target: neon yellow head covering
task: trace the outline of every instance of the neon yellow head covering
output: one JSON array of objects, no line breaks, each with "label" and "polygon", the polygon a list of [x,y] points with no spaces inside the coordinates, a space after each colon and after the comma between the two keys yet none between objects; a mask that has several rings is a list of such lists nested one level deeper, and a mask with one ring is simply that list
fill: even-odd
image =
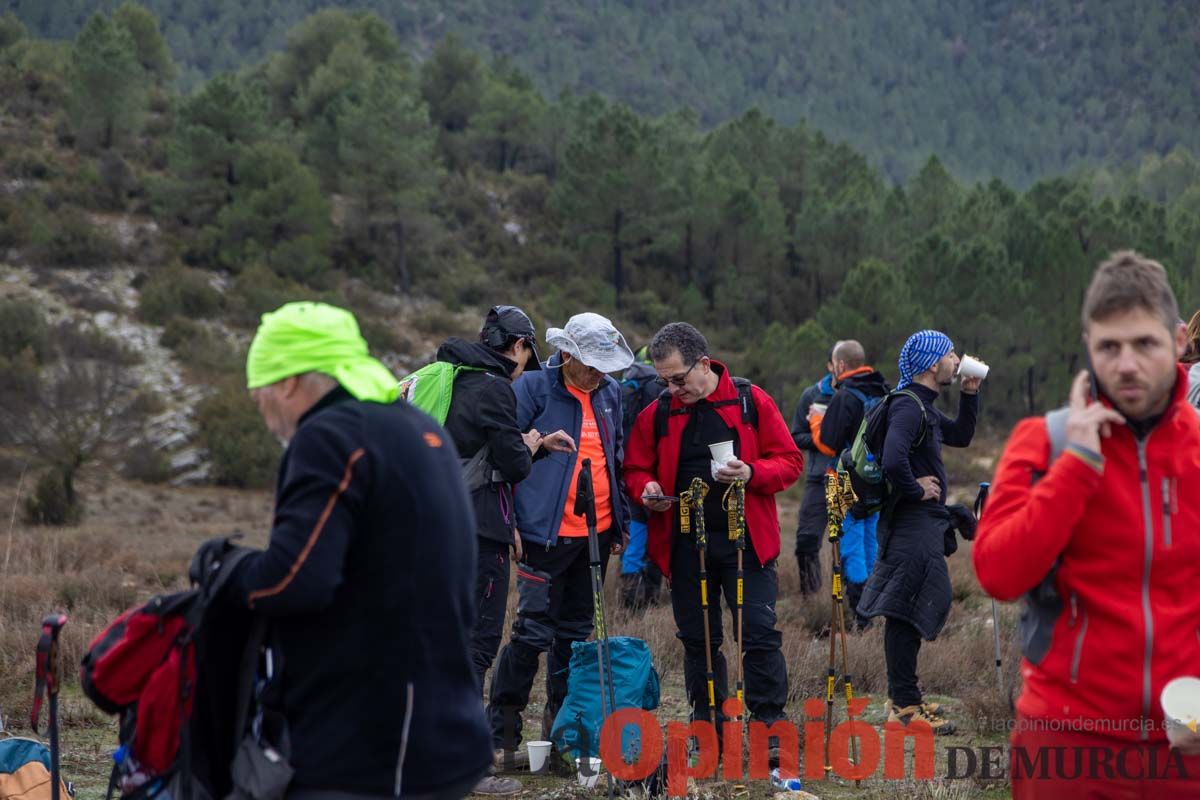
[{"label": "neon yellow head covering", "polygon": [[364,401],[391,403],[398,397],[398,381],[382,363],[371,357],[353,314],[343,309],[319,302],[291,302],[264,316],[249,349],[247,361],[247,388],[254,389],[306,372],[321,372],[332,377],[355,398]]}]

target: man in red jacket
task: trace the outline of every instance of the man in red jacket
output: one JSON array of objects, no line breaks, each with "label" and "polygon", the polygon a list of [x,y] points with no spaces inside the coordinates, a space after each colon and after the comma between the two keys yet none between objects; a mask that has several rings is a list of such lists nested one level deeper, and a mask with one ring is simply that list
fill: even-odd
[{"label": "man in red jacket", "polygon": [[1076,375],[1067,411],[1020,421],[1004,451],[974,547],[974,563],[981,585],[995,598],[1012,601],[1025,594],[1028,608],[1022,620],[1023,684],[1012,741],[1012,781],[1014,798],[1105,797],[1200,797],[1200,738],[1185,733],[1170,751],[1158,696],[1173,678],[1200,673],[1200,432],[1200,422],[1186,401],[1187,379],[1177,360],[1185,344],[1175,299],[1162,266],[1126,250],[1098,267],[1085,297],[1082,316],[1084,342],[1094,370],[1099,397],[1093,396],[1087,371]]},{"label": "man in red jacket", "polygon": [[[692,325],[680,322],[665,325],[652,339],[648,354],[670,393],[644,409],[635,421],[626,450],[624,478],[629,496],[650,510],[648,552],[670,581],[673,612],[685,653],[685,681],[696,719],[709,718],[698,553],[693,535],[680,533],[680,516],[672,502],[644,498],[685,492],[694,477],[700,477],[711,487],[704,501],[711,647],[718,713],[726,694],[726,666],[720,651],[722,632],[719,593],[732,611],[736,597],[736,547],[729,537],[728,517],[721,500],[732,481],[745,480],[746,550],[744,556],[744,641],[740,643],[744,660],[746,705],[755,719],[770,724],[782,718],[788,688],[786,663],[781,652],[782,634],[777,630],[775,609],[778,587],[776,560],[780,552],[780,529],[774,495],[788,488],[803,472],[803,459],[774,401],[765,391],[746,382],[740,389],[725,366],[709,357],[707,341]],[[736,457],[719,468],[711,460],[709,444],[733,440]]]}]

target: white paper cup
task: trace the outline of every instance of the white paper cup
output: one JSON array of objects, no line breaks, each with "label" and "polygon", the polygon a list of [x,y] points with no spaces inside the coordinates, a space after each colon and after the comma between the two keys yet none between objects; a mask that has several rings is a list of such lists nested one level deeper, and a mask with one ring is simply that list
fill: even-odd
[{"label": "white paper cup", "polygon": [[987,364],[975,358],[964,354],[960,361],[958,372],[959,378],[975,378],[986,379],[990,369]]},{"label": "white paper cup", "polygon": [[814,415],[824,415],[828,408],[828,404],[815,402],[810,405],[810,413]]},{"label": "white paper cup", "polygon": [[1200,677],[1181,677],[1170,681],[1164,688],[1160,696],[1160,701],[1167,727],[1168,738],[1172,744],[1200,741],[1200,735],[1196,732],[1200,723]]},{"label": "white paper cup", "polygon": [[576,757],[577,776],[578,784],[587,788],[594,788],[598,780],[602,762],[600,758],[591,757],[587,759],[587,770],[586,774],[582,759]]},{"label": "white paper cup", "polygon": [[733,441],[725,441],[708,445],[713,459],[719,464],[724,465],[735,457]]},{"label": "white paper cup", "polygon": [[552,747],[552,743],[548,741],[532,741],[527,743],[527,750],[529,758],[529,767],[531,772],[536,773],[540,773],[543,769]]}]

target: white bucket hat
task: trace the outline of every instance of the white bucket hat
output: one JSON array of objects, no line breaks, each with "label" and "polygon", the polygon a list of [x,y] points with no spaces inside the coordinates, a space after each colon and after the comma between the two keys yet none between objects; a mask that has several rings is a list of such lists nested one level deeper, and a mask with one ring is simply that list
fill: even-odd
[{"label": "white bucket hat", "polygon": [[546,341],[553,348],[567,353],[584,364],[604,373],[621,372],[634,362],[634,356],[623,336],[612,324],[610,320],[598,314],[586,312],[571,317],[563,328],[547,328]]}]

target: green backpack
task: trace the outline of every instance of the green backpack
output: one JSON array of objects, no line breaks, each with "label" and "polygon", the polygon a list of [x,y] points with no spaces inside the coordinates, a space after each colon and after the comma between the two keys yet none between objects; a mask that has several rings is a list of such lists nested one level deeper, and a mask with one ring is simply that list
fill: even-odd
[{"label": "green backpack", "polygon": [[[487,372],[481,368],[441,361],[434,361],[402,379],[399,384],[400,398],[430,415],[440,425],[444,425],[451,406],[455,380],[461,372]],[[490,465],[490,445],[484,445],[472,458],[462,460],[464,481],[471,492],[493,483],[502,482],[501,476]]]},{"label": "green backpack", "polygon": [[891,488],[884,476],[880,459],[887,430],[888,405],[895,397],[906,396],[914,400],[921,409],[922,422],[920,435],[912,445],[914,449],[922,443],[927,432],[928,421],[924,404],[915,393],[907,389],[899,389],[877,400],[866,412],[852,443],[841,453],[840,468],[848,472],[852,488],[865,510],[871,513],[881,510]]}]

